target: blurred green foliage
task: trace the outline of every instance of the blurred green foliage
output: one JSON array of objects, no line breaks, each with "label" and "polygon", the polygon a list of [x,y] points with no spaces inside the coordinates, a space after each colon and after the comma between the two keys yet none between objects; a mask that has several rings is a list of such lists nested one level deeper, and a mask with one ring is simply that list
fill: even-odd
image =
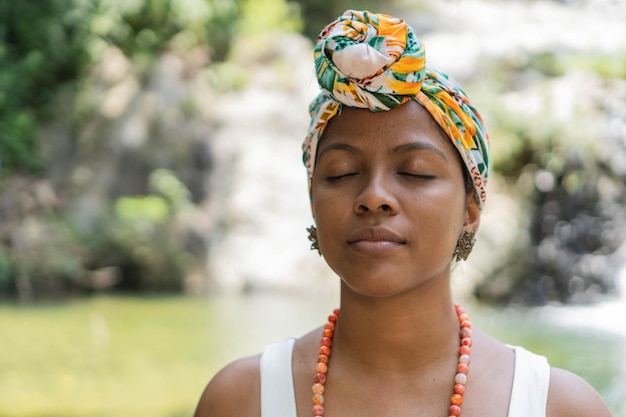
[{"label": "blurred green foliage", "polygon": [[[0,215],[6,216],[8,221],[0,226],[0,296],[15,296],[24,301],[42,298],[57,297],[79,292],[94,292],[116,288],[129,291],[182,291],[184,275],[195,259],[179,220],[187,215],[194,208],[188,188],[170,171],[158,168],[149,177],[151,193],[143,196],[120,196],[99,213],[93,228],[81,228],[65,213],[33,206],[25,213],[17,213],[13,210],[3,211],[0,205]],[[6,196],[21,197],[18,186],[5,184]],[[21,190],[31,190],[30,186]]]},{"label": "blurred green foliage", "polygon": [[0,2],[0,167],[4,171],[20,170],[25,171],[36,171],[42,168],[42,161],[37,151],[36,134],[39,119],[43,116],[46,106],[55,93],[67,82],[77,78],[89,60],[86,47],[88,40],[88,28],[94,7],[88,2],[82,2],[80,7],[71,0],[57,0],[55,1],[38,1]]},{"label": "blurred green foliage", "polygon": [[199,47],[212,63],[225,59],[234,36],[244,0],[22,0],[0,2],[0,163],[3,225],[0,229],[0,294],[16,294],[25,299],[45,295],[65,294],[75,289],[88,290],[105,285],[94,278],[94,272],[113,265],[118,270],[109,276],[106,286],[114,285],[121,276],[133,278],[125,285],[139,289],[180,289],[189,255],[175,229],[176,215],[189,205],[189,192],[171,172],[157,170],[150,180],[153,194],[146,196],[122,196],[117,201],[106,202],[97,221],[97,230],[84,230],[69,219],[60,205],[39,204],[39,197],[32,194],[39,186],[36,177],[45,177],[49,163],[40,151],[38,130],[52,119],[64,115],[62,122],[69,135],[74,135],[89,122],[90,112],[81,95],[92,69],[112,47],[120,50],[138,71],[149,70],[153,62],[165,51],[187,52]]},{"label": "blurred green foliage", "polygon": [[39,172],[46,167],[39,152],[36,133],[46,117],[52,99],[64,90],[75,90],[93,64],[99,60],[107,47],[115,45],[134,61],[149,61],[166,48],[185,50],[201,46],[209,49],[212,60],[221,60],[226,57],[236,26],[242,0],[90,0],[21,0],[0,2],[0,170],[5,173],[18,172]]},{"label": "blurred green foliage", "polygon": [[156,223],[164,221],[169,216],[169,210],[166,202],[162,197],[152,196],[146,196],[142,197],[122,197],[117,200],[115,206],[115,213],[117,218],[122,222],[132,224],[137,222]]},{"label": "blurred green foliage", "polygon": [[107,263],[96,266],[104,267],[108,264],[117,265],[122,268],[120,272],[125,279],[121,286],[126,289],[137,290],[182,290],[182,278],[192,256],[185,250],[184,243],[175,228],[176,216],[191,205],[189,192],[172,172],[161,169],[153,172],[149,180],[155,193],[147,196],[127,197],[119,197],[114,204],[114,215],[108,227],[101,247],[94,251],[94,262],[104,253],[108,259]]},{"label": "blurred green foliage", "polygon": [[174,48],[180,50],[186,50],[199,46],[210,47],[213,60],[225,59],[235,28],[233,24],[239,17],[240,0],[189,0],[185,1],[169,0],[100,0],[91,28],[95,36],[103,42],[119,47],[128,57],[139,54],[153,55],[166,48]]},{"label": "blurred green foliage", "polygon": [[12,260],[10,255],[7,250],[0,246],[0,293],[7,291],[12,284]]},{"label": "blurred green foliage", "polygon": [[17,237],[13,242],[10,255],[10,262],[5,265],[6,271],[11,273],[10,277],[22,299],[30,299],[39,294],[45,294],[49,296],[63,296],[73,287],[77,286],[84,272],[84,268],[81,261],[84,256],[84,247],[77,237],[62,219],[54,216],[47,218],[45,222],[34,219],[30,219],[19,225],[14,233]]}]

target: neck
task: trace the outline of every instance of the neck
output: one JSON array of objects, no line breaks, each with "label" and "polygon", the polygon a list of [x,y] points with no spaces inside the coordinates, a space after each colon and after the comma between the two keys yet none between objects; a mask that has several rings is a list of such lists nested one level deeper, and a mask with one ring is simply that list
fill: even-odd
[{"label": "neck", "polygon": [[391,297],[377,298],[359,296],[346,288],[342,288],[341,305],[341,312],[333,342],[334,355],[353,359],[357,365],[389,372],[410,372],[455,356],[459,345],[459,326],[448,284],[444,288],[432,289],[421,288],[419,294],[405,294]]}]

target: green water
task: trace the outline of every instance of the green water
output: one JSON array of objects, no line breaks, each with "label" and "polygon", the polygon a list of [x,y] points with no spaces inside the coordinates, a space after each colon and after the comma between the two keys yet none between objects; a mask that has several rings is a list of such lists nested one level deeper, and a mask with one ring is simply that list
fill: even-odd
[{"label": "green water", "polygon": [[[128,416],[175,417],[190,416],[207,381],[225,363],[237,357],[257,353],[266,343],[301,334],[320,324],[336,303],[334,297],[316,297],[261,295],[209,299],[177,297],[153,298],[103,297],[32,306],[0,305],[0,417],[91,417]],[[547,356],[553,365],[566,368],[584,377],[606,398],[617,417],[626,417],[625,397],[624,340],[618,336],[583,329],[574,330],[548,324],[543,316],[526,311],[503,311],[470,305],[473,321],[507,343],[520,344]]]}]

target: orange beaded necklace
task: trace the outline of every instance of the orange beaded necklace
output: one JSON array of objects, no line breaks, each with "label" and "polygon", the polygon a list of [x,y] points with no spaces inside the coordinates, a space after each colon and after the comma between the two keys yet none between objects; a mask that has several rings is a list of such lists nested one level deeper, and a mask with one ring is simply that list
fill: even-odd
[{"label": "orange beaded necklace", "polygon": [[[461,340],[453,393],[450,398],[449,417],[455,417],[460,416],[470,360],[470,354],[472,342],[472,324],[464,309],[455,303],[454,305],[460,325],[460,336]],[[331,352],[332,340],[340,310],[336,308],[328,318],[328,322],[324,325],[322,337],[320,343],[319,355],[315,369],[314,383],[312,387],[313,395],[312,399],[313,405],[312,410],[314,417],[322,417],[325,411],[324,406],[324,386]]]}]

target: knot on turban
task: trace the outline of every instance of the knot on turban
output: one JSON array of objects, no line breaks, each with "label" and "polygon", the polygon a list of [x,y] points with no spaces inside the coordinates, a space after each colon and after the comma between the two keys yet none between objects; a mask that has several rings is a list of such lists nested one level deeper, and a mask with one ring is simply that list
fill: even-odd
[{"label": "knot on turban", "polygon": [[401,19],[382,14],[375,14],[365,11],[349,10],[321,31],[314,52],[316,76],[322,91],[311,103],[309,108],[311,119],[309,130],[303,144],[303,160],[308,173],[310,187],[313,174],[317,145],[330,119],[339,113],[343,106],[366,108],[372,111],[388,111],[410,100],[416,100],[428,111],[450,139],[459,153],[472,180],[477,201],[481,209],[486,199],[486,185],[489,172],[488,137],[482,117],[470,103],[465,93],[457,83],[447,75],[426,64],[425,49],[410,27]]},{"label": "knot on turban", "polygon": [[408,100],[419,92],[424,75],[425,63],[425,52],[423,47],[414,35],[412,30],[400,19],[366,12],[349,11],[322,30],[314,52],[316,73],[321,88],[337,101],[352,107],[369,108],[373,110],[388,110]]}]

